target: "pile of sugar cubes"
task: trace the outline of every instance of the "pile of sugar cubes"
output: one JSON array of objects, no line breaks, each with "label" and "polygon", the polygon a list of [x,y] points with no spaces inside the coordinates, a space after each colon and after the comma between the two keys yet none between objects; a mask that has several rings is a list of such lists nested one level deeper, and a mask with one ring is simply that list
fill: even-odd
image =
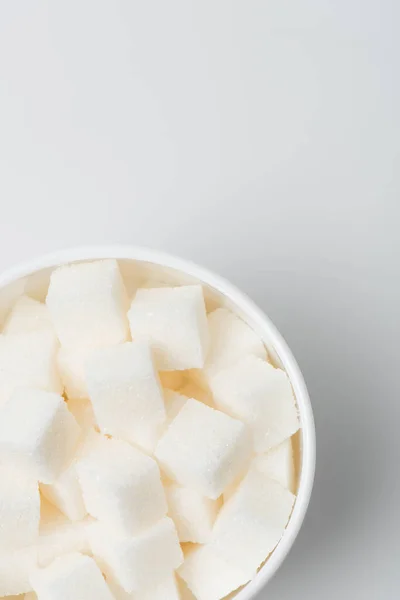
[{"label": "pile of sugar cubes", "polygon": [[264,344],[240,318],[222,306],[207,313],[202,285],[168,286],[152,281],[135,290],[129,299],[126,284],[115,259],[64,265],[52,271],[45,304],[21,295],[11,309],[0,336],[0,597],[50,600],[219,600],[250,581],[281,539],[293,509],[295,485],[292,439],[300,425],[292,389],[286,373],[270,364]]}]

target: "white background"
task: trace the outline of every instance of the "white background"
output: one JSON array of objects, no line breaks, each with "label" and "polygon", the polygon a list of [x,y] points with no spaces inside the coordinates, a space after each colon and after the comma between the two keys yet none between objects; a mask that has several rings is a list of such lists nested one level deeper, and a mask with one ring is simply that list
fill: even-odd
[{"label": "white background", "polygon": [[261,0],[257,1],[123,0],[0,0],[0,269],[43,252],[78,244],[119,242],[156,247],[191,258],[223,274],[247,291],[270,315],[292,346],[309,384],[317,421],[318,461],[316,486],[308,517],[292,553],[261,598],[267,600],[398,599],[400,592],[400,520],[399,433],[400,241],[399,113],[400,87],[399,3],[394,0]]}]

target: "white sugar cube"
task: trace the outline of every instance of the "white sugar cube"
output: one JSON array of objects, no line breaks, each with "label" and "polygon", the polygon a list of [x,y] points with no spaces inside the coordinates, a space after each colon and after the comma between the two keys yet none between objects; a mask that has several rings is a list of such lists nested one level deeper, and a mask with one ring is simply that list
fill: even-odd
[{"label": "white sugar cube", "polygon": [[13,549],[33,544],[38,536],[39,532],[40,500],[38,486],[37,482],[22,476],[17,470],[4,466],[0,466],[0,553]]},{"label": "white sugar cube", "polygon": [[0,552],[0,596],[20,595],[32,591],[32,587],[29,578],[37,563],[37,552],[35,547],[27,547],[12,551]]},{"label": "white sugar cube", "polygon": [[77,470],[86,508],[90,515],[119,530],[127,535],[134,535],[152,525],[167,513],[167,505],[165,495],[161,481],[158,465],[155,461],[123,441],[104,438],[100,435],[98,440],[77,464]]},{"label": "white sugar cube", "polygon": [[115,600],[182,600],[179,587],[175,575],[171,574],[167,578],[154,587],[150,582],[150,588],[131,594],[126,592],[113,581],[107,581]]},{"label": "white sugar cube", "polygon": [[27,388],[18,388],[2,408],[0,412],[0,458],[5,459],[27,471],[30,477],[38,479],[41,483],[52,483],[72,458],[78,443],[81,431],[73,416],[68,410],[62,397],[56,394],[39,390]]},{"label": "white sugar cube", "polygon": [[270,364],[254,356],[248,356],[231,367],[226,368],[210,378],[210,386],[212,390],[215,403],[218,408],[248,424],[252,428],[254,439],[254,448],[257,453],[265,452],[293,435],[299,429],[299,419],[292,388],[287,375],[283,370],[275,368]]},{"label": "white sugar cube", "polygon": [[117,261],[110,259],[69,265],[60,267],[52,273],[46,302],[51,314],[57,334],[62,345],[73,349],[93,348],[116,344],[126,341],[128,337],[128,326],[126,314],[127,308],[127,296]]},{"label": "white sugar cube", "polygon": [[33,299],[28,296],[22,295],[15,303],[8,317],[3,329],[3,333],[7,334],[24,333],[40,330],[48,330],[54,333],[54,329],[48,309],[46,305]]},{"label": "white sugar cube", "polygon": [[207,542],[210,538],[212,528],[220,506],[219,500],[212,500],[203,496],[191,488],[186,488],[173,484],[165,486],[168,505],[168,513],[173,520],[176,526],[180,542],[189,542],[203,544]]},{"label": "white sugar cube", "polygon": [[208,328],[202,287],[198,285],[169,288],[147,289],[139,289],[134,298],[128,315],[133,339],[145,341],[150,344],[154,352],[157,368],[161,370],[182,370],[203,367],[208,347]]},{"label": "white sugar cube", "polygon": [[18,333],[10,335],[0,335],[0,391],[2,395],[0,399],[0,405],[6,401],[17,387],[26,386],[38,388],[59,393],[62,391],[62,386],[58,373],[56,359],[59,345],[54,333],[43,331],[33,331],[26,333]]},{"label": "white sugar cube", "polygon": [[292,492],[294,492],[295,486],[295,470],[293,454],[292,440],[289,438],[265,454],[260,454],[255,457],[253,464],[257,469],[272,479],[273,479]]},{"label": "white sugar cube", "polygon": [[267,353],[264,344],[257,334],[240,318],[225,308],[218,308],[208,315],[208,322],[210,334],[210,345],[209,350],[204,368],[205,375],[207,379],[222,369],[235,364],[240,359],[248,355],[253,355],[265,360],[267,357]]},{"label": "white sugar cube", "polygon": [[160,371],[159,376],[162,387],[173,390],[179,390],[184,384],[185,377],[184,372],[180,371]]},{"label": "white sugar cube", "polygon": [[239,568],[235,568],[226,563],[223,559],[213,552],[212,548],[207,544],[191,550],[185,557],[185,561],[178,571],[179,574],[193,593],[197,600],[219,600],[248,582],[251,578]]},{"label": "white sugar cube", "polygon": [[52,505],[46,499],[42,498],[40,527],[39,532],[39,538],[36,546],[38,566],[43,567],[48,566],[56,557],[73,552],[89,553],[90,549],[87,536],[88,518],[78,522],[71,522]]},{"label": "white sugar cube", "polygon": [[167,476],[184,486],[192,488],[208,498],[215,499],[219,497],[227,486],[245,469],[249,460],[251,443],[246,427],[243,423],[207,406],[193,399],[189,399],[169,426],[157,445],[155,455]]},{"label": "white sugar cube", "polygon": [[86,349],[73,349],[60,347],[57,357],[57,363],[61,379],[64,386],[66,394],[69,400],[79,400],[88,398],[88,394],[85,371],[86,362],[91,352]]},{"label": "white sugar cube", "polygon": [[183,562],[183,557],[174,523],[171,519],[165,517],[139,535],[134,537],[120,535],[115,531],[98,522],[89,527],[89,540],[93,554],[101,566],[108,579],[113,580],[126,591],[130,593],[157,585],[167,578]]},{"label": "white sugar cube", "polygon": [[158,378],[154,368],[151,352],[148,346],[140,342],[131,342],[120,345],[102,349],[93,354],[87,364],[87,384],[97,423],[103,433],[111,435],[139,445],[146,451],[152,451],[166,417],[162,392]]},{"label": "white sugar cube", "polygon": [[76,553],[72,553],[56,558],[52,564],[45,568],[36,570],[31,576],[31,584],[39,599],[48,600],[114,600],[110,591],[99,568],[91,557]]},{"label": "white sugar cube", "polygon": [[227,563],[236,569],[240,569],[250,577],[254,576],[259,566],[275,548],[282,536],[291,514],[295,499],[294,495],[278,483],[257,470],[252,468],[241,483],[237,490],[223,506],[219,513],[215,523],[210,544],[213,551]]}]

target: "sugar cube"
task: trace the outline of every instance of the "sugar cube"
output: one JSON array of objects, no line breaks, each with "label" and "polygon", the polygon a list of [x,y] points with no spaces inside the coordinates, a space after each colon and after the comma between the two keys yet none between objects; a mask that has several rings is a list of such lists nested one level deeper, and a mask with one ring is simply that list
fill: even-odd
[{"label": "sugar cube", "polygon": [[162,387],[173,390],[179,390],[184,384],[184,378],[185,380],[184,372],[180,371],[160,371],[159,376]]},{"label": "sugar cube", "polygon": [[93,554],[109,580],[113,580],[127,592],[131,593],[157,585],[167,578],[183,562],[183,557],[174,523],[170,518],[165,517],[136,537],[122,535],[98,522],[91,525],[89,529],[89,540]]},{"label": "sugar cube", "polygon": [[116,344],[126,341],[128,337],[128,326],[126,314],[127,308],[127,299],[126,292],[117,261],[112,259],[91,262],[71,264],[57,268],[51,276],[46,302],[51,314],[57,334],[62,345],[73,349],[94,348]]},{"label": "sugar cube", "polygon": [[0,412],[0,458],[5,458],[12,464],[24,468],[31,478],[35,478],[43,483],[52,483],[71,459],[78,443],[81,431],[73,416],[68,410],[62,397],[54,393],[28,388],[18,388],[2,408]]},{"label": "sugar cube", "polygon": [[165,486],[168,505],[168,513],[173,520],[176,526],[180,542],[189,542],[203,544],[209,540],[214,522],[220,507],[220,502],[217,500],[212,500],[203,496],[193,489],[187,488],[174,484]]},{"label": "sugar cube", "polygon": [[31,591],[32,589],[29,579],[30,574],[36,566],[37,554],[35,547],[31,546],[15,550],[8,550],[4,552],[0,552],[0,596],[20,595]]},{"label": "sugar cube", "polygon": [[206,378],[229,366],[233,365],[240,359],[248,355],[253,355],[265,360],[267,357],[267,353],[264,344],[257,334],[240,318],[230,311],[224,308],[219,308],[208,314],[208,322],[210,334],[210,345],[209,350],[204,368]]},{"label": "sugar cube", "polygon": [[203,366],[208,346],[208,328],[202,287],[198,285],[169,288],[139,289],[134,298],[128,315],[133,339],[145,341],[150,344],[154,352],[157,368],[161,370],[184,370]]},{"label": "sugar cube", "polygon": [[30,545],[35,542],[39,532],[40,500],[38,486],[37,482],[23,476],[14,469],[0,465],[0,553],[4,552],[8,550]]},{"label": "sugar cube", "polygon": [[232,567],[216,554],[207,543],[206,545],[196,547],[187,554],[184,562],[178,571],[179,574],[193,593],[197,600],[219,600],[248,582],[251,578],[239,568]]},{"label": "sugar cube", "polygon": [[88,398],[88,392],[86,383],[85,366],[91,351],[84,348],[73,349],[62,347],[58,350],[57,361],[59,372],[68,400],[79,400]]},{"label": "sugar cube", "polygon": [[53,333],[44,330],[42,331],[33,331],[26,333],[17,333],[10,335],[0,335],[0,391],[3,395],[0,399],[0,404],[4,403],[17,387],[28,386],[61,393],[62,385],[58,374],[56,360],[58,348],[58,341]]},{"label": "sugar cube", "polygon": [[284,487],[293,493],[295,488],[295,471],[293,453],[292,440],[289,438],[280,444],[280,445],[273,448],[268,452],[264,454],[260,454],[255,457],[253,464],[258,470],[279,483]]},{"label": "sugar cube", "polygon": [[48,330],[54,333],[54,329],[48,309],[46,305],[25,295],[17,299],[8,317],[3,329],[3,333],[8,334],[23,333],[40,330]]},{"label": "sugar cube", "polygon": [[77,470],[87,511],[96,518],[128,535],[134,535],[152,525],[167,513],[167,505],[165,495],[161,481],[158,465],[153,459],[134,448],[127,443],[116,439],[108,439],[99,435],[99,439],[77,464]]},{"label": "sugar cube", "polygon": [[31,583],[34,590],[40,599],[47,600],[114,600],[113,596],[110,591],[99,568],[91,557],[76,553],[72,553],[56,558],[52,564],[45,568],[35,570],[31,576]]},{"label": "sugar cube", "polygon": [[213,552],[221,558],[234,569],[239,569],[250,577],[253,577],[261,564],[274,549],[280,540],[290,517],[295,500],[295,496],[285,488],[256,469],[252,468],[241,483],[236,491],[222,507],[215,522],[210,543]]},{"label": "sugar cube", "polygon": [[41,518],[39,532],[39,538],[36,545],[38,566],[43,567],[48,566],[56,557],[73,552],[88,553],[90,552],[87,534],[87,528],[91,522],[87,519],[77,522],[71,522],[59,511],[45,499],[42,497],[41,512]]},{"label": "sugar cube", "polygon": [[292,436],[299,429],[299,420],[293,392],[288,376],[283,370],[277,368],[255,356],[248,356],[235,364],[219,372],[210,379],[210,385],[217,408],[247,423],[253,432],[254,440],[254,448],[257,453],[265,452]]},{"label": "sugar cube", "polygon": [[120,345],[102,349],[93,354],[87,364],[87,384],[97,423],[103,433],[111,435],[139,445],[146,451],[152,452],[166,417],[162,392],[158,378],[154,368],[151,352],[146,344],[134,341]]},{"label": "sugar cube", "polygon": [[219,497],[227,486],[245,469],[250,458],[251,446],[246,426],[242,423],[193,399],[189,399],[169,426],[157,445],[155,455],[167,476],[184,486],[192,488],[208,498],[215,499]]}]

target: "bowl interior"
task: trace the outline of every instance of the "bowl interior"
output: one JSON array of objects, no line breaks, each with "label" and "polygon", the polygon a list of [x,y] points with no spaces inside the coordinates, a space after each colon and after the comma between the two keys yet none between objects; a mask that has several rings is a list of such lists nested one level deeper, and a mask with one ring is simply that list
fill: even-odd
[{"label": "bowl interior", "polygon": [[[308,503],[313,472],[310,476],[310,456],[305,456],[304,449],[310,445],[305,442],[305,436],[312,437],[314,432],[309,429],[314,426],[305,412],[309,400],[305,389],[299,388],[296,382],[300,374],[294,360],[281,337],[267,317],[242,294],[232,286],[208,272],[187,263],[187,269],[175,268],[162,261],[158,262],[131,258],[119,258],[120,254],[104,253],[103,258],[117,256],[129,295],[133,296],[136,288],[150,283],[160,285],[178,285],[194,283],[202,283],[208,312],[218,307],[226,307],[240,316],[262,339],[267,349],[271,362],[276,366],[286,370],[292,383],[298,405],[302,429],[293,438],[297,487],[297,500],[283,539],[277,546],[286,545],[281,557],[276,557],[276,564],[272,564],[274,557],[278,552],[276,548],[260,569],[257,578],[229,597],[239,600],[249,600],[274,573],[293,543],[302,520]],[[24,293],[40,301],[45,300],[49,283],[50,275],[55,266],[68,262],[79,262],[73,257],[66,255],[64,259],[44,261],[48,266],[36,268],[29,267],[21,271],[22,276],[18,276],[18,271],[7,278],[3,285],[0,279],[0,330],[14,301]],[[298,509],[299,497],[302,492],[303,473],[305,463],[308,471],[304,494],[303,506]],[[91,256],[84,259],[100,258],[102,256]],[[292,527],[293,520],[297,520],[296,525]],[[287,535],[292,528],[291,537]],[[284,542],[285,537],[289,538]]]}]

